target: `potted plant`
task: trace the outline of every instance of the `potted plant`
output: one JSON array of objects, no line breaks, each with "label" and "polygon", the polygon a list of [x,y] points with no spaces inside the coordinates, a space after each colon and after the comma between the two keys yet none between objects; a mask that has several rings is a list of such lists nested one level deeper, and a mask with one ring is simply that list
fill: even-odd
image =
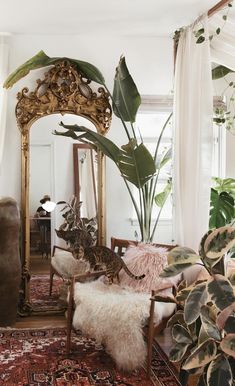
[{"label": "potted plant", "polygon": [[[137,137],[134,125],[136,117],[141,101],[140,95],[136,86],[128,70],[124,57],[121,58],[116,70],[114,82],[113,93],[110,92],[101,73],[96,67],[89,63],[71,58],[50,58],[42,50],[40,52],[21,66],[8,77],[3,86],[8,88],[24,76],[28,74],[30,70],[56,64],[56,62],[67,59],[87,78],[102,85],[108,93],[112,101],[113,109],[114,114],[119,118],[127,138],[126,144],[120,147],[110,140],[99,134],[82,126],[60,124],[68,131],[62,132],[55,131],[55,134],[70,137],[76,140],[93,144],[115,163],[118,168],[127,188],[136,213],[141,235],[141,241],[148,242],[152,242],[161,211],[171,191],[171,180],[169,180],[161,193],[156,194],[156,190],[161,170],[171,158],[171,151],[169,148],[164,154],[160,154],[159,149],[162,136],[171,116],[166,121],[159,135],[156,145],[154,154],[150,154],[142,139]],[[159,212],[154,224],[152,224],[152,216],[153,208],[155,204],[159,207]],[[134,185],[138,191],[138,199],[136,199],[132,189]]]},{"label": "potted plant", "polygon": [[79,240],[85,248],[86,247],[94,246],[97,241],[97,222],[96,218],[89,219],[84,217],[80,217],[80,210],[82,202],[77,203],[77,199],[74,195],[70,202],[63,201],[59,201],[56,205],[64,205],[60,212],[63,212],[62,216],[64,219],[63,223],[60,225],[59,229],[55,229],[57,236],[62,239],[66,241],[72,251],[77,240]]},{"label": "potted plant", "polygon": [[[221,386],[234,385],[235,379],[235,268],[231,273],[226,272],[224,264],[224,256],[235,244],[235,227],[223,227],[207,232],[202,239],[200,246],[199,254],[189,248],[177,247],[171,250],[168,256],[169,264],[159,276],[168,277],[181,273],[185,269],[196,264],[202,265],[208,273],[208,278],[197,281],[189,286],[184,280],[179,286],[174,300],[179,309],[167,323],[171,328],[174,344],[170,354],[170,361],[181,363],[181,382],[186,385],[189,374],[199,374],[198,386]],[[158,300],[164,301],[164,298],[158,296]]]}]

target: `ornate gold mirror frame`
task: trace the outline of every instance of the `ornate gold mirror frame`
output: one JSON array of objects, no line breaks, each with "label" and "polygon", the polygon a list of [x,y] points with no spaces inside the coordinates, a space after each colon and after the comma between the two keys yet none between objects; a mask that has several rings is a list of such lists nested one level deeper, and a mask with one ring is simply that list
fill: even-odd
[{"label": "ornate gold mirror frame", "polygon": [[[28,88],[24,88],[17,95],[18,100],[15,112],[18,126],[21,132],[21,159],[22,163],[21,170],[21,204],[22,226],[22,286],[20,299],[19,313],[26,314],[32,311],[32,306],[30,305],[29,292],[30,266],[30,230],[29,207],[29,173],[30,153],[29,151],[30,129],[33,123],[40,118],[53,114],[71,114],[80,116],[89,119],[95,126],[98,133],[105,135],[110,126],[112,113],[108,95],[103,87],[99,87],[96,93],[90,87],[90,80],[85,78],[68,60],[58,62],[46,72],[43,80],[37,80],[37,85],[34,91],[29,92]],[[105,244],[106,237],[105,210],[105,166],[103,153],[98,152],[98,243]]]}]

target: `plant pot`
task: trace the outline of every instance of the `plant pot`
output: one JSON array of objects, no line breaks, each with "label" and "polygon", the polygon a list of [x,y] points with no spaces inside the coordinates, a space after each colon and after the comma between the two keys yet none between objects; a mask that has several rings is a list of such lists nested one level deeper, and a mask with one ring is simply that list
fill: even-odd
[{"label": "plant pot", "polygon": [[21,267],[19,251],[19,229],[20,223],[19,214],[16,202],[10,198],[5,198],[0,200],[0,326],[10,326],[14,323],[16,319],[19,296],[19,289],[21,277]]}]

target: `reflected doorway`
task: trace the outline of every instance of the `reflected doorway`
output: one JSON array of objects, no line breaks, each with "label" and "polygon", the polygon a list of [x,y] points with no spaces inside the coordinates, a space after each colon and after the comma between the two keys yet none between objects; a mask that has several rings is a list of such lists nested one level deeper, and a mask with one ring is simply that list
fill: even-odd
[{"label": "reflected doorway", "polygon": [[30,196],[29,204],[30,216],[30,270],[31,274],[48,274],[50,267],[51,250],[53,244],[51,228],[53,230],[53,213],[47,212],[42,206],[46,201],[50,200],[53,195],[53,148],[52,144],[40,143],[34,143],[31,140],[30,147]]}]

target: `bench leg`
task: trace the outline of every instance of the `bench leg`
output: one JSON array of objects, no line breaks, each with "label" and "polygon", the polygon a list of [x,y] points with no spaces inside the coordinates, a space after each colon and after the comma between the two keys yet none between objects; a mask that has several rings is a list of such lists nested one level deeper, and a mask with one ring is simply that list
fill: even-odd
[{"label": "bench leg", "polygon": [[51,264],[50,271],[50,282],[49,291],[49,295],[50,297],[52,293],[53,281],[53,277],[55,272],[54,271],[52,266]]},{"label": "bench leg", "polygon": [[154,300],[151,300],[150,310],[149,325],[148,330],[147,349],[147,377],[150,378],[151,370],[152,353],[153,347],[152,348],[154,336],[154,308],[155,304]]}]

